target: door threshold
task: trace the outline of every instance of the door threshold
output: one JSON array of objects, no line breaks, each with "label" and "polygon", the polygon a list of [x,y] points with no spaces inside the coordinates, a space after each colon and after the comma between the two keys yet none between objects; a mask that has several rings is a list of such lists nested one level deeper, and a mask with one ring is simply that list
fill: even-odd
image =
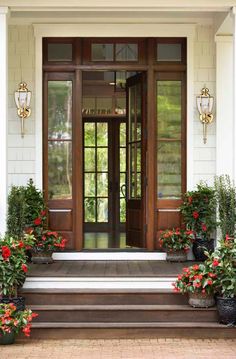
[{"label": "door threshold", "polygon": [[166,260],[166,253],[160,252],[139,252],[141,251],[133,252],[135,251],[129,252],[106,252],[108,251],[98,252],[84,251],[82,252],[61,252],[53,253],[53,258],[56,262],[56,260],[76,260],[97,261],[101,260],[102,261],[106,260],[111,261],[116,261],[120,260],[122,261],[126,260],[139,261],[147,261]]}]

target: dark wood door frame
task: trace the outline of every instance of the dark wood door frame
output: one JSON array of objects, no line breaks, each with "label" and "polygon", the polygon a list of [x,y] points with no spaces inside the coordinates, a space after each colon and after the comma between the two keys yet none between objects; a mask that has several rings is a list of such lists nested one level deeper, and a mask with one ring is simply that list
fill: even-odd
[{"label": "dark wood door frame", "polygon": [[47,74],[52,73],[70,73],[74,74],[74,99],[76,95],[76,101],[73,102],[73,194],[73,227],[74,249],[78,251],[82,250],[83,246],[83,169],[83,151],[81,151],[83,142],[83,137],[82,100],[82,71],[115,71],[119,70],[128,71],[145,71],[147,74],[147,110],[146,133],[147,138],[146,175],[147,180],[146,193],[146,250],[153,250],[155,245],[157,226],[156,220],[157,214],[157,195],[156,180],[157,176],[156,151],[156,125],[155,72],[182,72],[186,75],[186,39],[175,39],[171,41],[182,42],[183,54],[183,60],[179,63],[161,63],[156,61],[156,47],[157,41],[169,41],[155,38],[144,39],[143,53],[144,59],[136,63],[94,63],[83,61],[81,48],[84,46],[84,39],[70,39],[76,48],[73,52],[73,62],[64,64],[60,62],[50,63],[47,59],[47,51],[45,50],[48,42],[63,42],[63,38],[52,39],[44,39],[43,70],[45,75],[44,78],[44,172],[44,189],[47,194],[47,183],[45,172],[47,169],[45,127],[47,123],[47,112],[46,108],[47,100],[45,96],[46,92]]}]

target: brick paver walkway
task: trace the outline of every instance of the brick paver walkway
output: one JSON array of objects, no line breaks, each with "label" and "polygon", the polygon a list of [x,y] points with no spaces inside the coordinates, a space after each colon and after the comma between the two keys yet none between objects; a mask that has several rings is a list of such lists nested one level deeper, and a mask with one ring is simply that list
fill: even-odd
[{"label": "brick paver walkway", "polygon": [[216,340],[212,339],[208,340],[166,339],[161,339],[113,340],[29,340],[18,343],[14,345],[8,346],[0,346],[0,359],[48,359],[75,359],[73,358],[84,359],[167,359],[221,359],[232,359],[236,358],[236,340]]}]

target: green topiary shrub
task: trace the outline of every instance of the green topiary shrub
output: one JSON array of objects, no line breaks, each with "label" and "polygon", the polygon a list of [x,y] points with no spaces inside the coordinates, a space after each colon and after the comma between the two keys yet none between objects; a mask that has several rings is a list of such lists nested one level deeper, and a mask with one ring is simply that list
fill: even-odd
[{"label": "green topiary shrub", "polygon": [[27,186],[12,186],[8,198],[8,204],[7,227],[7,234],[14,238],[23,238],[25,228],[30,226],[33,222],[40,214],[46,208],[44,199],[42,191],[38,190],[35,186],[32,179],[30,179],[27,184]]}]

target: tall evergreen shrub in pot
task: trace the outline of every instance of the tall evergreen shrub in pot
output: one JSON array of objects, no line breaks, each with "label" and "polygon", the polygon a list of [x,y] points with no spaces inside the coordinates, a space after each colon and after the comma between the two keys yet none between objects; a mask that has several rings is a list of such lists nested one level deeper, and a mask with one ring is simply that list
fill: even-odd
[{"label": "tall evergreen shrub in pot", "polygon": [[226,238],[226,235],[233,237],[235,236],[236,220],[236,189],[234,183],[228,175],[222,175],[215,178],[215,187],[217,203],[218,211],[218,222],[221,232],[222,238]]},{"label": "tall evergreen shrub in pot", "polygon": [[205,251],[213,252],[214,248],[214,239],[211,237],[216,228],[216,205],[215,192],[214,188],[212,188],[204,184],[198,184],[196,191],[189,191],[184,194],[183,199],[183,203],[180,207],[181,214],[185,223],[186,227],[194,232],[193,252],[196,259],[203,261],[207,258],[205,254]]},{"label": "tall evergreen shrub in pot", "polygon": [[28,227],[33,223],[34,219],[38,217],[42,211],[44,211],[46,207],[45,204],[42,191],[38,190],[35,186],[32,179],[30,179],[27,184],[27,186],[12,186],[8,198],[8,204],[7,227],[7,234],[11,237],[20,239],[23,238],[25,230]]}]

